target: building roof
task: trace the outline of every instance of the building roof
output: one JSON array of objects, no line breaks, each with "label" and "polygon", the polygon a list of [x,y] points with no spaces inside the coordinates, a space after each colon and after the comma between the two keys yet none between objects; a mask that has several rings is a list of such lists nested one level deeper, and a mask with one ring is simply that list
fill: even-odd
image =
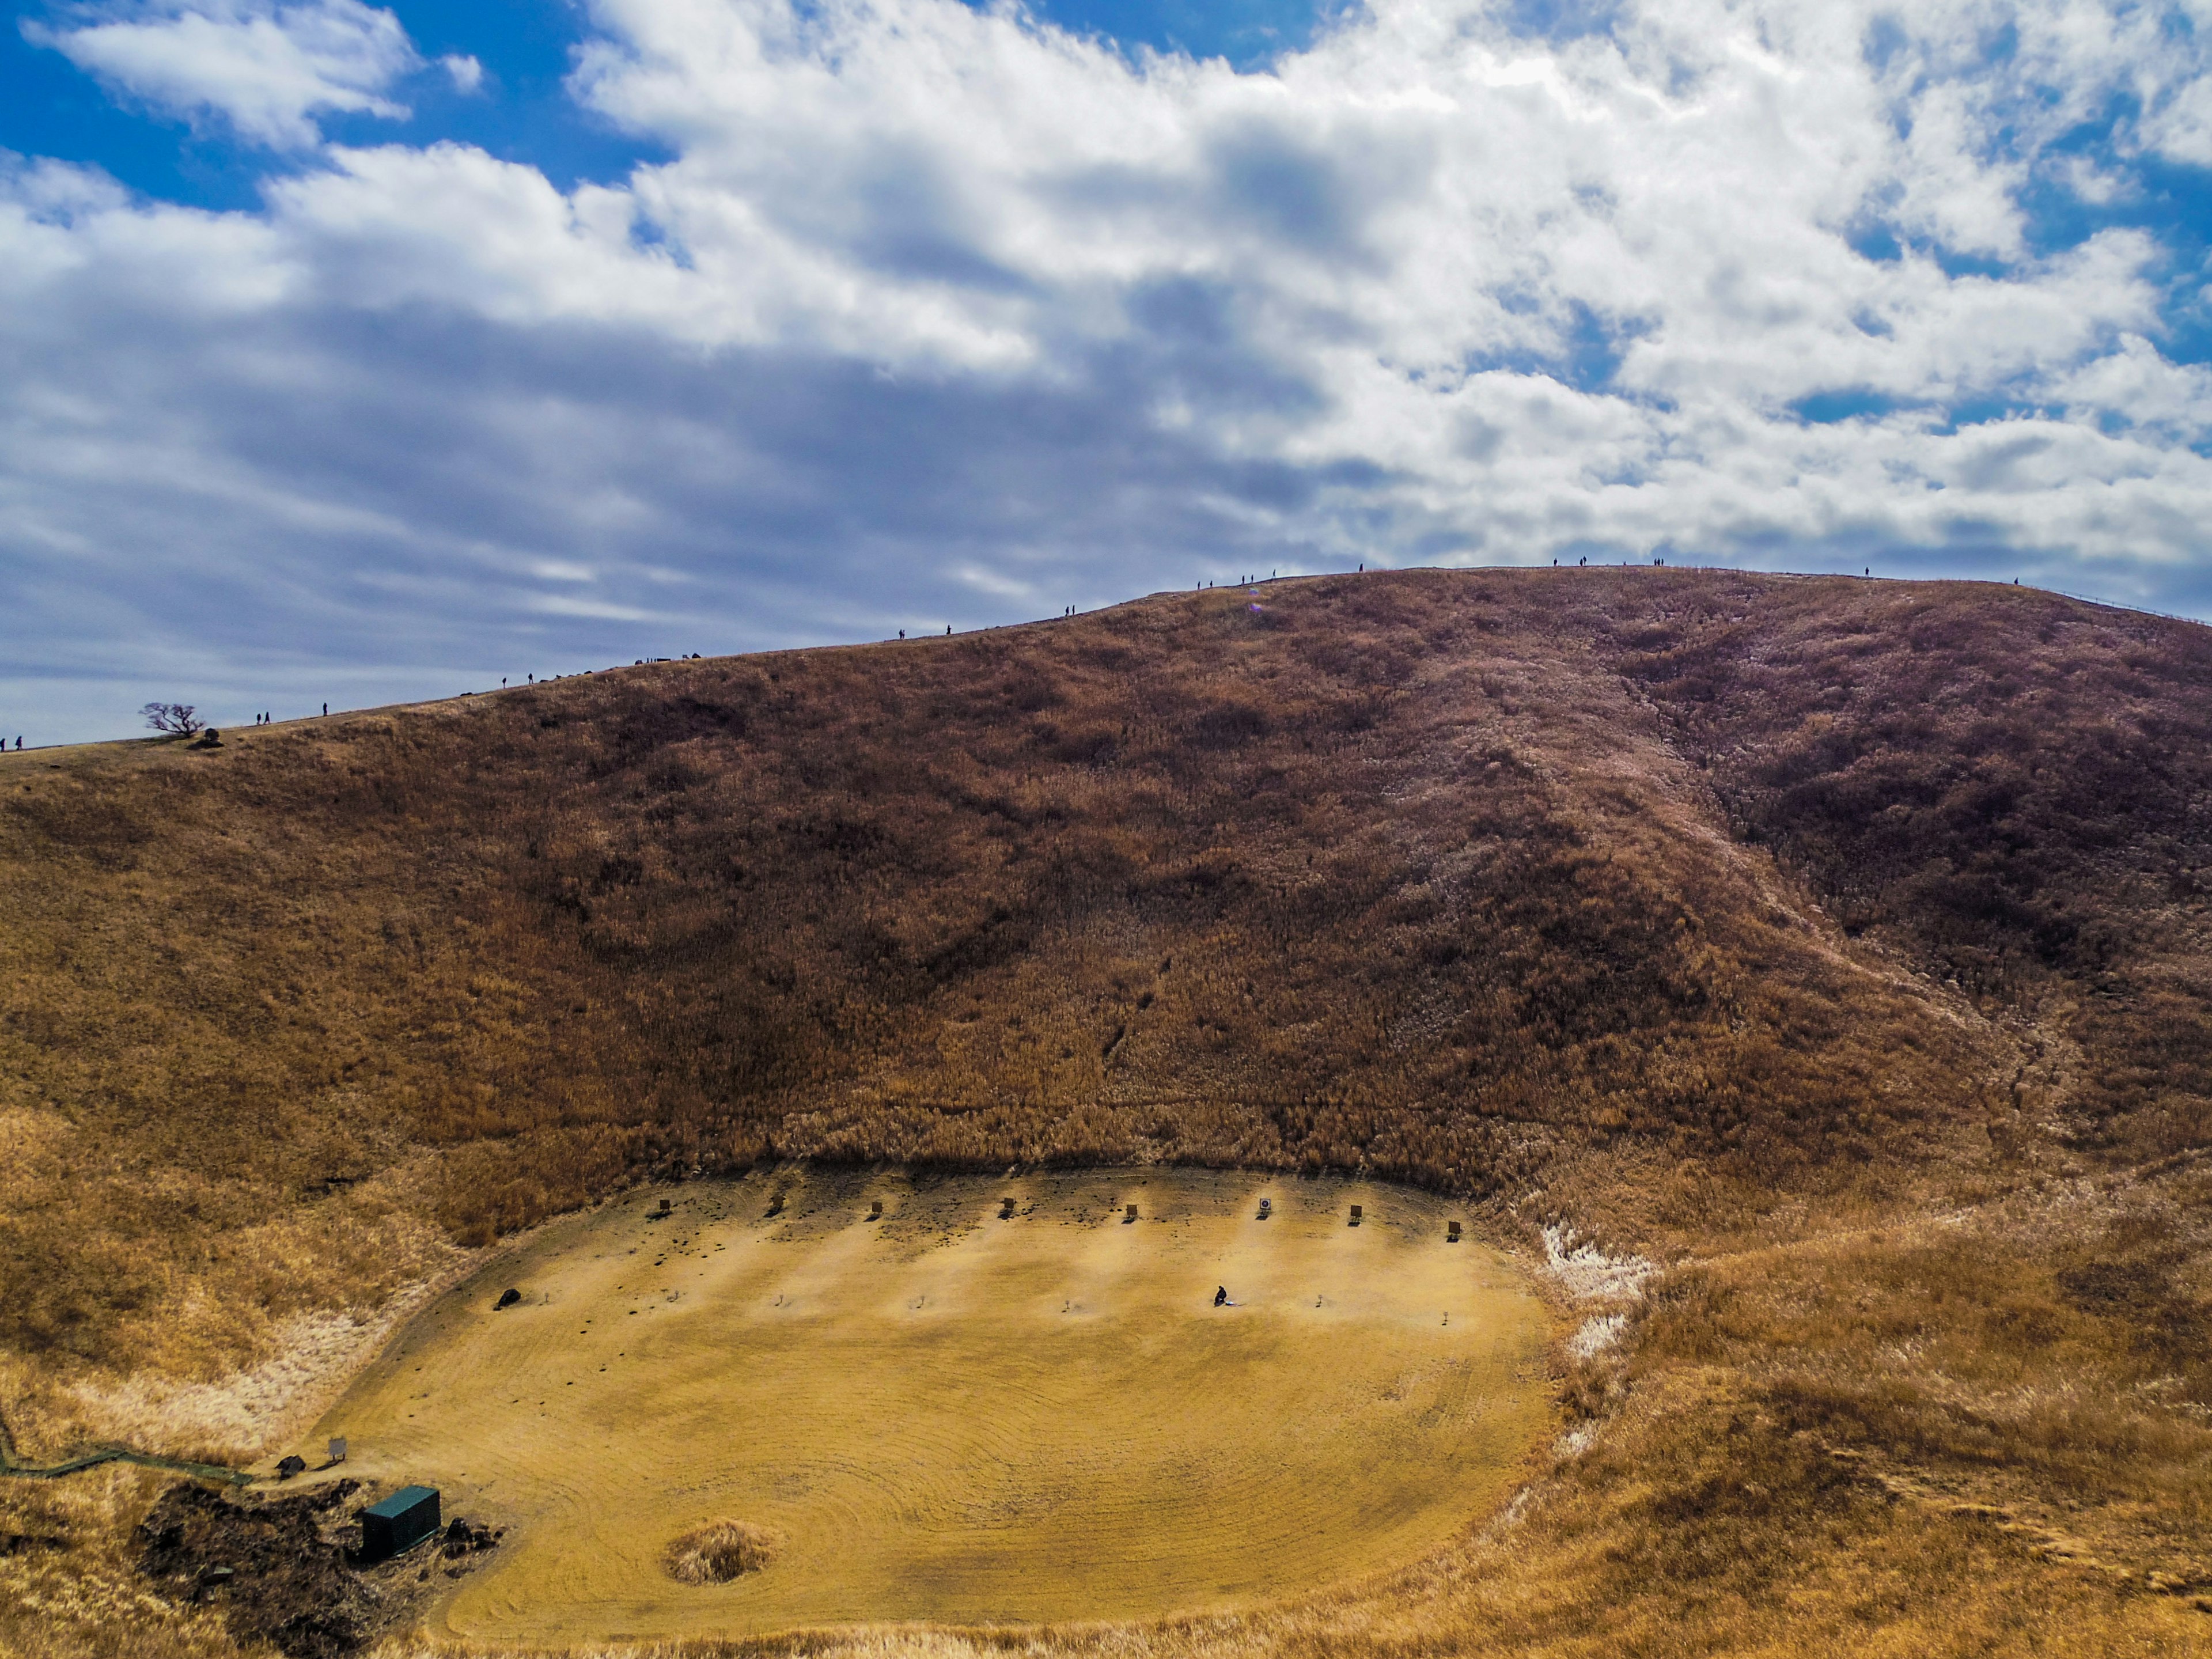
[{"label": "building roof", "polygon": [[385,1499],[362,1512],[366,1515],[386,1518],[397,1518],[411,1510],[424,1500],[438,1497],[437,1489],[419,1486],[410,1486],[401,1489]]}]

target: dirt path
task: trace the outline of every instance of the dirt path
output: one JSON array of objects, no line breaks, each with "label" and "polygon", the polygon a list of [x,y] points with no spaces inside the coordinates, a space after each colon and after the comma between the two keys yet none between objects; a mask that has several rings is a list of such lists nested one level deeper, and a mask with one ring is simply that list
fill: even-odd
[{"label": "dirt path", "polygon": [[[791,1188],[783,1213],[767,1218],[772,1178],[681,1188],[665,1219],[643,1195],[566,1224],[422,1314],[316,1430],[351,1437],[355,1476],[439,1484],[447,1508],[512,1528],[501,1562],[456,1587],[438,1617],[451,1633],[515,1642],[657,1637],[901,1620],[988,1622],[1119,1618],[1252,1605],[1413,1556],[1489,1507],[1548,1424],[1542,1309],[1507,1261],[1474,1243],[1446,1244],[1443,1203],[1389,1188],[1179,1172],[1097,1172],[998,1181],[818,1176]],[[720,1586],[678,1583],[659,1565],[670,1539],[718,1518],[774,1528],[787,1541],[774,1565]],[[507,1283],[524,1291],[521,1306],[493,1310]]]}]

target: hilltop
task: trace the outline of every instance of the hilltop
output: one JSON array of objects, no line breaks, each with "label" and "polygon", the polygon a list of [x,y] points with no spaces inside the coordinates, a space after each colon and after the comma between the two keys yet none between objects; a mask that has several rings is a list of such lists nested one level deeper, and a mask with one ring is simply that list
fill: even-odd
[{"label": "hilltop", "polygon": [[[1561,1350],[1560,1396],[1589,1433],[1546,1470],[1529,1561],[1609,1614],[1593,1643],[1653,1618],[1706,1621],[1684,1649],[1749,1644],[1778,1583],[1808,1584],[1798,1641],[1843,1644],[1860,1595],[2008,1646],[2021,1583],[2074,1641],[2187,1641],[2191,1607],[2147,1586],[2212,1582],[2202,1529],[2211,1381],[2200,1155],[2212,1133],[2205,890],[2212,877],[2212,632],[2022,589],[1650,569],[1376,574],[1163,596],[1064,621],[937,640],[641,666],[441,703],[230,733],[218,750],[137,742],[0,762],[0,1376],[16,1438],[45,1449],[133,1427],[131,1402],[266,1362],[302,1321],[373,1309],[471,1247],[631,1186],[794,1159],[943,1170],[1164,1161],[1390,1178],[1464,1198],[1502,1240],[1585,1239],[1655,1269],[1617,1344]],[[1459,1643],[1564,1653],[1585,1638],[1511,1599],[1436,1614]]]}]

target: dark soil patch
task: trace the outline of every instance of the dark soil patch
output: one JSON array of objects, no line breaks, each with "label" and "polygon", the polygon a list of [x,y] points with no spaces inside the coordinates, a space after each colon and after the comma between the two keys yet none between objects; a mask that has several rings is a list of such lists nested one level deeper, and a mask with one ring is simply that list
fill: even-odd
[{"label": "dark soil patch", "polygon": [[419,1573],[427,1569],[434,1551],[427,1546],[377,1571],[365,1573],[349,1564],[348,1549],[357,1541],[354,1500],[362,1484],[349,1478],[291,1497],[270,1500],[240,1499],[192,1484],[173,1486],[158,1500],[140,1528],[142,1569],[169,1598],[185,1604],[213,1603],[223,1607],[233,1636],[243,1646],[266,1640],[292,1659],[342,1659],[362,1648],[376,1632],[411,1608]]}]

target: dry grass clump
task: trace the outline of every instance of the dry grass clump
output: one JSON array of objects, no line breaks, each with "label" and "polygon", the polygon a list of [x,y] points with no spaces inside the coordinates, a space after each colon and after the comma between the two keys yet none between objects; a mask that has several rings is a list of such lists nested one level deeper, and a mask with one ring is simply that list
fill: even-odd
[{"label": "dry grass clump", "polygon": [[744,1573],[762,1571],[775,1559],[788,1540],[776,1528],[724,1518],[697,1528],[671,1541],[663,1559],[669,1575],[684,1583],[700,1585],[726,1583]]}]

